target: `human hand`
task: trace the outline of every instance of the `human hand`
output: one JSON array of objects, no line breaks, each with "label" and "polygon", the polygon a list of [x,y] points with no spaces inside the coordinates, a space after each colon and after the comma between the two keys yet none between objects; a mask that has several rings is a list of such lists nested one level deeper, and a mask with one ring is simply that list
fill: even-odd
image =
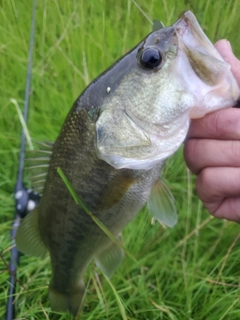
[{"label": "human hand", "polygon": [[[205,116],[204,118],[198,119],[192,121],[186,142],[184,148],[184,154],[187,165],[192,172],[197,175],[196,186],[198,195],[209,212],[216,217],[240,222],[240,109],[231,108],[214,112]],[[226,62],[230,63],[232,72],[240,88],[240,61],[233,55],[229,42],[225,40],[221,40],[214,44]]]}]

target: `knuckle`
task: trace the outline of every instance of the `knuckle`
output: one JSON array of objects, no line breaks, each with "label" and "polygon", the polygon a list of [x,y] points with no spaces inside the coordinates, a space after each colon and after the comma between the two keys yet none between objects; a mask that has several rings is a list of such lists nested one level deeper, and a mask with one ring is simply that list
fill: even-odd
[{"label": "knuckle", "polygon": [[203,169],[202,170],[199,174],[196,180],[196,187],[197,193],[200,199],[204,202],[209,202],[212,196],[212,192],[214,189],[212,183],[213,185],[213,181],[211,177],[211,168],[207,167]]},{"label": "knuckle", "polygon": [[229,154],[231,155],[230,162],[230,163],[235,164],[235,163],[239,165],[240,165],[240,141],[239,141],[234,140],[230,141],[230,148],[229,148],[230,150]]},{"label": "knuckle", "polygon": [[215,202],[217,203],[213,202],[215,203],[204,203],[205,208],[207,209],[210,214],[216,218],[220,219],[224,218],[221,215],[220,211],[219,213],[219,209],[221,206],[221,202]]},{"label": "knuckle", "polygon": [[187,165],[190,170],[195,174],[197,174],[199,170],[198,169],[196,165],[197,161],[198,147],[199,149],[198,139],[190,139],[185,143],[184,148],[184,157]]},{"label": "knuckle", "polygon": [[209,119],[206,123],[206,131],[208,132],[208,136],[215,137],[217,137],[221,139],[228,139],[231,137],[236,135],[236,129],[238,132],[238,130],[240,123],[240,116],[239,114],[240,110],[238,109],[227,109],[223,110],[220,110],[209,114]]},{"label": "knuckle", "polygon": [[222,132],[223,130],[223,121],[224,123],[223,115],[224,117],[223,113],[218,111],[219,112],[216,112],[212,113],[212,121],[209,121],[208,124],[208,131],[209,131],[211,136],[215,136],[217,134],[215,133]]}]

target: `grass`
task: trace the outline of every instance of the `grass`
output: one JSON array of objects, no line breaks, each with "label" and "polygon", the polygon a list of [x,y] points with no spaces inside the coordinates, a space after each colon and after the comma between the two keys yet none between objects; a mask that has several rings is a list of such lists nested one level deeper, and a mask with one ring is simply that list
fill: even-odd
[{"label": "grass", "polygon": [[[197,198],[194,187],[194,177],[189,174],[184,163],[181,150],[166,163],[163,174],[176,199],[176,203],[179,214],[179,223],[172,229],[166,229],[157,223],[151,225],[151,217],[144,210],[124,230],[123,237],[126,248],[136,258],[137,262],[126,256],[123,263],[109,283],[95,266],[91,265],[86,275],[87,293],[81,320],[114,319],[142,320],[169,319],[219,320],[228,319],[235,320],[240,319],[239,228],[237,224],[211,218]],[[37,18],[31,99],[28,127],[32,138],[39,140],[54,140],[67,113],[73,102],[89,82],[151,31],[151,26],[147,19],[131,1],[96,0],[88,1],[43,0],[38,2]],[[1,99],[0,124],[0,248],[1,252],[0,267],[0,319],[4,318],[5,306],[7,301],[9,272],[4,262],[8,262],[11,242],[9,236],[14,210],[13,192],[17,171],[21,125],[14,105],[10,99],[15,99],[22,109],[24,96],[31,17],[31,2],[14,0],[0,1],[0,95]],[[200,23],[212,41],[226,37],[231,43],[236,54],[240,56],[239,12],[240,8],[239,0],[222,1],[196,0],[165,1],[155,0],[148,1],[138,0],[137,2],[150,19],[160,19],[167,25],[173,23],[180,12],[188,8],[195,13]],[[41,260],[32,257],[22,256],[17,278],[16,309],[17,319],[73,319],[69,314],[55,314],[50,311],[47,289],[51,273],[48,258]]]}]

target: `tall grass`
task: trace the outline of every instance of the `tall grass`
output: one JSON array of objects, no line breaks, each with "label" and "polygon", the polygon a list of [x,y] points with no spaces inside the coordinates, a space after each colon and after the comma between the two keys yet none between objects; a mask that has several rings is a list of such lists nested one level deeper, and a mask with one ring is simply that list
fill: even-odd
[{"label": "tall grass", "polygon": [[[189,174],[185,166],[181,150],[166,163],[163,174],[176,199],[180,222],[172,229],[166,229],[158,223],[151,223],[151,218],[144,209],[134,221],[125,228],[123,237],[126,248],[135,256],[137,263],[127,257],[109,283],[95,266],[91,265],[86,275],[87,294],[81,319],[142,319],[146,320],[165,319],[177,320],[186,319],[203,320],[240,319],[240,269],[239,226],[233,223],[217,220],[210,217],[197,198],[194,187],[194,177]],[[28,126],[31,136],[37,140],[54,140],[67,113],[73,102],[89,82],[151,31],[151,25],[131,0],[96,0],[90,1],[38,0],[31,103]],[[32,5],[30,1],[0,1],[0,95],[1,99],[0,114],[0,220],[0,319],[4,318],[5,306],[7,301],[9,272],[5,264],[9,259],[10,242],[9,235],[14,212],[13,190],[17,171],[21,126],[15,107],[10,99],[15,98],[20,106],[23,106]],[[161,19],[167,26],[175,21],[179,13],[186,9],[192,9],[205,31],[213,42],[221,38],[227,38],[231,43],[236,54],[240,57],[240,44],[239,19],[240,5],[239,0],[221,1],[199,0],[148,0],[137,0],[138,4],[150,19]],[[16,297],[17,319],[73,319],[69,314],[55,314],[50,311],[47,289],[50,277],[49,259],[40,260],[36,258],[23,256],[17,274],[18,283]]]}]

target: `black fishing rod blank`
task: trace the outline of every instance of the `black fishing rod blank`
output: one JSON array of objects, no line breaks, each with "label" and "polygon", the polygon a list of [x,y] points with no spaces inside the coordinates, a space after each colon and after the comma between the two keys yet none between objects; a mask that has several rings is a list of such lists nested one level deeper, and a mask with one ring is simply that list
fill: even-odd
[{"label": "black fishing rod blank", "polygon": [[[37,205],[40,200],[40,196],[35,192],[30,189],[26,188],[23,182],[24,163],[25,157],[25,148],[26,140],[24,128],[23,127],[21,135],[20,150],[18,172],[17,177],[17,181],[15,185],[15,218],[12,226],[10,235],[13,242],[10,252],[10,262],[9,266],[10,276],[10,284],[6,312],[6,320],[13,320],[15,317],[15,309],[14,302],[16,286],[16,277],[17,265],[19,264],[20,254],[15,245],[14,246],[14,241],[18,226],[19,226],[21,219],[25,217],[27,213],[33,209]],[[31,30],[29,51],[27,72],[25,94],[24,104],[23,117],[25,123],[27,122],[29,105],[30,87],[31,83],[32,69],[32,62],[34,43],[35,30],[36,12],[36,0],[33,1],[32,17]]]}]

